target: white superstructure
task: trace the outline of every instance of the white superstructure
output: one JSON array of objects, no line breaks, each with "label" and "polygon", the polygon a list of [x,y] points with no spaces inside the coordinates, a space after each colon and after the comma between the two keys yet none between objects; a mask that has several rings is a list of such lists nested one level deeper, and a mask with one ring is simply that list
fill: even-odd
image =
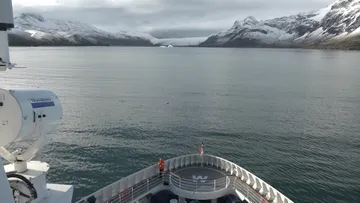
[{"label": "white superstructure", "polygon": [[[277,190],[253,174],[236,164],[222,158],[204,153],[202,146],[199,154],[186,155],[167,160],[158,166],[154,165],[122,179],[82,199],[78,203],[113,203],[117,202],[126,203],[130,202],[143,203],[150,203],[167,202],[176,203],[195,202],[199,200],[215,203],[229,200],[233,202],[238,200],[253,203],[294,203]],[[59,99],[52,91],[38,89],[34,90],[28,89],[0,89],[0,154],[1,158],[0,177],[0,203],[71,203],[73,199],[73,186],[47,183],[46,174],[50,166],[46,163],[32,160],[45,143],[47,135],[51,133],[52,127],[62,119],[62,107]],[[15,67],[10,61],[8,43],[7,30],[14,27],[13,23],[12,4],[11,0],[0,0],[0,70],[4,71]],[[31,138],[31,144],[26,148],[10,152],[7,147],[15,142]],[[160,171],[161,166],[165,167]],[[4,164],[2,159],[6,160]]]},{"label": "white superstructure", "polygon": [[[46,178],[46,173],[49,169],[49,165],[46,163],[32,160],[40,149],[46,144],[46,136],[56,122],[62,118],[62,107],[58,98],[52,91],[38,89],[34,90],[28,89],[0,89],[0,157],[4,158],[0,160],[1,164],[0,171],[0,203],[71,203],[73,192],[73,186],[69,185],[52,184],[48,184]],[[0,0],[0,72],[5,70],[17,67],[10,60],[7,31],[14,27],[13,20],[12,0]],[[13,143],[26,139],[31,139],[32,143],[27,148],[21,149],[11,152],[6,148]],[[3,165],[5,160],[6,165]]]}]

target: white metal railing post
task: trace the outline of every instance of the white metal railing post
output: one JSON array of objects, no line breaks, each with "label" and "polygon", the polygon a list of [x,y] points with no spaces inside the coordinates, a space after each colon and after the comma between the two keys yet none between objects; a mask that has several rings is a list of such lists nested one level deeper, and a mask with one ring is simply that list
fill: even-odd
[{"label": "white metal railing post", "polygon": [[233,187],[233,189],[236,189],[236,185],[237,177],[235,177]]},{"label": "white metal railing post", "polygon": [[232,182],[232,177],[228,177],[227,175],[226,179],[226,183],[225,188],[231,188],[234,186],[230,185]]},{"label": "white metal railing post", "polygon": [[247,191],[247,197],[249,200],[249,187],[246,187]]},{"label": "white metal railing post", "polygon": [[181,179],[179,179],[179,187],[181,190]]},{"label": "white metal railing post", "polygon": [[216,180],[214,180],[214,191],[216,191]]},{"label": "white metal railing post", "polygon": [[149,180],[148,178],[147,181],[147,191],[150,191]]},{"label": "white metal railing post", "polygon": [[203,165],[203,153],[200,154],[201,160],[201,168]]},{"label": "white metal railing post", "polygon": [[172,174],[170,172],[169,177],[169,182],[170,186],[174,184],[173,183],[172,180],[173,182],[172,178]]},{"label": "white metal railing post", "polygon": [[132,202],[134,200],[133,197],[134,197],[133,194],[133,187],[131,188],[132,196]]}]

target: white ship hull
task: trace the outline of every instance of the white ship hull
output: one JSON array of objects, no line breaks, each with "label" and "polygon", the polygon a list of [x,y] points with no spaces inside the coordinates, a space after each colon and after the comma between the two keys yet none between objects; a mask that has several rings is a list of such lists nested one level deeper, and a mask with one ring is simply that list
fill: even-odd
[{"label": "white ship hull", "polygon": [[[277,190],[262,180],[243,168],[234,163],[219,157],[206,154],[192,154],[178,157],[166,160],[164,175],[160,175],[158,166],[154,165],[124,178],[80,200],[76,203],[100,203],[131,202],[145,203],[160,202],[182,202],[199,201],[215,203],[223,201],[227,198],[235,197],[240,201],[252,203],[265,203],[269,202],[276,203],[294,203],[292,201]],[[161,196],[162,201],[153,200]]]}]

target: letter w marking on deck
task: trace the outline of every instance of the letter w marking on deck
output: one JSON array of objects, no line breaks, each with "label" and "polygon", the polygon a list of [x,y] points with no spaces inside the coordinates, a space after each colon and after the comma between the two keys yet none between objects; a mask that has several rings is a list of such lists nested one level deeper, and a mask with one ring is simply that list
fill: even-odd
[{"label": "letter w marking on deck", "polygon": [[199,179],[201,181],[199,182],[205,183],[208,177],[209,176],[200,176],[192,175],[193,182],[198,182]]}]

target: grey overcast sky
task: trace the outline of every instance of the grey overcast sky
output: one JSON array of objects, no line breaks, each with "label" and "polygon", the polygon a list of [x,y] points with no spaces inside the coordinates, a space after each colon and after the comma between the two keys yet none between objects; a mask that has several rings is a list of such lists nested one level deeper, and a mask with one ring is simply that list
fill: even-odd
[{"label": "grey overcast sky", "polygon": [[287,15],[295,14],[299,12],[308,11],[322,8],[332,4],[336,0],[13,0],[15,15],[24,12],[35,12],[47,17],[75,20],[82,22],[88,23],[102,29],[113,32],[122,30],[131,31],[147,32],[157,37],[163,38],[170,37],[192,37],[207,36],[210,34],[227,29],[233,24],[235,20],[240,20],[250,15],[260,20]]}]

